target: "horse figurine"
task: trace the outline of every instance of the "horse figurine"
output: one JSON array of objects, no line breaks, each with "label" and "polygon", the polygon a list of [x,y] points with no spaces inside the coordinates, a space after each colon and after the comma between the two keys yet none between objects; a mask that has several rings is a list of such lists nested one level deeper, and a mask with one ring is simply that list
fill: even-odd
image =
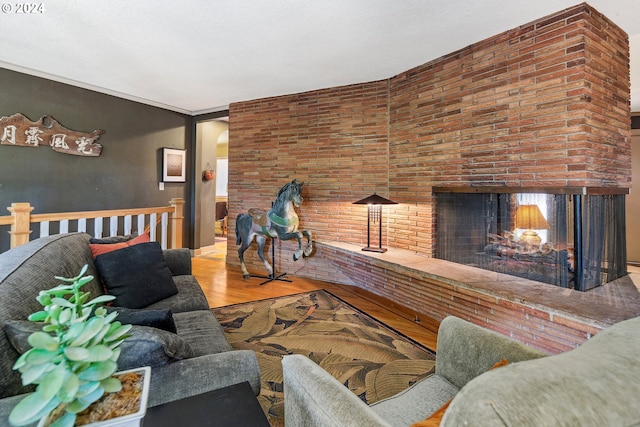
[{"label": "horse figurine", "polygon": [[[248,214],[242,213],[237,216],[235,229],[236,235],[236,244],[241,245],[238,251],[244,279],[251,277],[244,264],[244,252],[252,244],[254,237],[258,245],[257,254],[264,264],[270,279],[275,277],[273,269],[265,257],[263,251],[268,237],[276,237],[282,240],[298,239],[298,249],[293,255],[294,261],[310,255],[313,249],[311,233],[307,230],[298,231],[299,220],[294,208],[300,206],[303,200],[301,189],[304,182],[298,183],[295,179],[280,189],[271,209],[267,212],[257,209],[250,209]],[[307,240],[307,244],[303,251],[302,242],[303,235]]]}]

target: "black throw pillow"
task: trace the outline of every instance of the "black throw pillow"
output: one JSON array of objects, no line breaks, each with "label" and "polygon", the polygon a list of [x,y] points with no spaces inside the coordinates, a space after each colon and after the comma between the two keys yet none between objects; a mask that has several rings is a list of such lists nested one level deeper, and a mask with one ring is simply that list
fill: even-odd
[{"label": "black throw pillow", "polygon": [[178,290],[173,280],[172,274],[167,266],[160,246],[158,242],[148,242],[124,248],[97,256],[94,262],[100,277],[109,294],[115,296],[114,305],[129,308],[142,308],[176,294]]},{"label": "black throw pillow", "polygon": [[122,307],[105,307],[108,313],[115,311],[118,312],[117,321],[119,321],[123,324],[128,324],[151,327],[160,329],[177,334],[177,329],[170,309],[133,309]]}]

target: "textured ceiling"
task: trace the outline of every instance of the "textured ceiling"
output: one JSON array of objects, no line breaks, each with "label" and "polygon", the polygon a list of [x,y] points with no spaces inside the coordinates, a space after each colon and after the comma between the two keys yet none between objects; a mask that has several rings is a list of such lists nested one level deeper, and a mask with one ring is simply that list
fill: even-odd
[{"label": "textured ceiling", "polygon": [[[387,78],[491,36],[577,4],[573,1],[559,0],[522,1],[518,0],[322,0],[239,0],[235,1],[203,0],[42,0],[42,8],[31,13],[18,13],[19,3],[2,3],[0,11],[1,48],[0,66],[189,114],[196,114],[222,110],[233,102]],[[591,0],[590,4],[628,32],[631,41],[632,111],[640,111],[640,0]]]}]

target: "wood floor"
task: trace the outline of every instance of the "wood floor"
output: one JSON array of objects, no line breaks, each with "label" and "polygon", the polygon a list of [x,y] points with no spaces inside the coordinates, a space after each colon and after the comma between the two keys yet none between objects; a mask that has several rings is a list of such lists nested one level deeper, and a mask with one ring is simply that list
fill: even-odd
[{"label": "wood floor", "polygon": [[302,278],[286,276],[291,282],[275,281],[262,285],[263,279],[256,278],[244,279],[239,267],[227,265],[223,259],[212,259],[204,257],[197,257],[192,260],[193,272],[203,289],[211,307],[216,307],[262,299],[287,295],[319,289],[325,289],[347,302],[430,349],[436,350],[436,343],[438,323],[431,319],[420,318],[418,322],[400,306],[354,286],[342,285]]}]

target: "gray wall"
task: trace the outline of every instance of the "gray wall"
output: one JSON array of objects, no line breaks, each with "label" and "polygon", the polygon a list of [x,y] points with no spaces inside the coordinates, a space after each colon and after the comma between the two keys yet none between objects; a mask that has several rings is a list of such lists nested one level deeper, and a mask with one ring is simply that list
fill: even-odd
[{"label": "gray wall", "polygon": [[[100,157],[82,157],[58,153],[45,146],[37,148],[0,145],[0,215],[8,214],[6,208],[13,202],[28,202],[35,207],[34,213],[56,212],[166,206],[171,198],[180,197],[185,199],[183,239],[185,246],[190,245],[190,208],[189,183],[166,183],[164,192],[157,189],[161,176],[161,147],[184,149],[191,147],[193,119],[189,116],[52,81],[0,68],[0,116],[9,116],[19,112],[34,121],[45,115],[53,117],[66,127],[74,130],[87,131],[102,129],[106,131],[98,141],[104,146]],[[191,176],[191,149],[187,159],[187,181]]]}]

